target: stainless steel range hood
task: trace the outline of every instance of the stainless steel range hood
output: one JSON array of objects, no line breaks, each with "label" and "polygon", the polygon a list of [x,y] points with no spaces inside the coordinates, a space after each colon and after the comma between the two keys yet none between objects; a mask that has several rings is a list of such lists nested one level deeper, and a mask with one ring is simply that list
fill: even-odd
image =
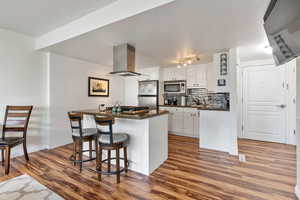
[{"label": "stainless steel range hood", "polygon": [[126,43],[127,44],[124,44],[116,46],[113,47],[113,72],[109,73],[112,74],[113,74],[121,76],[139,76],[142,74],[135,72],[135,47],[132,46]]}]

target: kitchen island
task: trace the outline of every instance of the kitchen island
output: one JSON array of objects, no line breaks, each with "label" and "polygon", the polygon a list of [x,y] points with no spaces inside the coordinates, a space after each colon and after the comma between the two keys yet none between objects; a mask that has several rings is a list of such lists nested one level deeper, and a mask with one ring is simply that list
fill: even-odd
[{"label": "kitchen island", "polygon": [[[142,113],[133,115],[131,114],[118,113],[106,112],[101,112],[98,110],[82,110],[80,111],[73,111],[75,112],[79,112],[87,116],[86,118],[88,122],[88,116],[94,115],[101,116],[113,116],[115,119],[115,123],[113,126],[113,131],[115,132],[126,133],[130,136],[130,140],[128,148],[128,158],[130,162],[129,168],[134,171],[141,173],[145,175],[149,175],[162,164],[167,160],[168,156],[168,111],[160,111],[152,110],[147,113]],[[103,154],[104,159],[106,156],[106,151]],[[114,156],[113,152],[112,154],[113,158]]]}]

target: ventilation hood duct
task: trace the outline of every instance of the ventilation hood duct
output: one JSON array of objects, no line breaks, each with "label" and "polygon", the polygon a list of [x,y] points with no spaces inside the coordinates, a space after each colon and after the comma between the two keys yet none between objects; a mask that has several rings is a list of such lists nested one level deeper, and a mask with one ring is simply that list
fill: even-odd
[{"label": "ventilation hood duct", "polygon": [[118,45],[113,47],[113,72],[109,73],[112,74],[113,74],[121,76],[139,76],[142,74],[135,72],[135,47],[132,46],[126,43],[127,44]]}]

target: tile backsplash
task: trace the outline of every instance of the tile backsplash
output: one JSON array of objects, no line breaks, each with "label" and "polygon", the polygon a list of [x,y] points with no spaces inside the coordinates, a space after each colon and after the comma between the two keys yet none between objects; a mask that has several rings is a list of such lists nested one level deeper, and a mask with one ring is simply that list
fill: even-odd
[{"label": "tile backsplash", "polygon": [[207,89],[189,89],[188,92],[187,104],[190,105],[207,105],[211,106],[215,108],[229,109],[230,103],[230,94],[228,93],[216,93],[208,92]]}]

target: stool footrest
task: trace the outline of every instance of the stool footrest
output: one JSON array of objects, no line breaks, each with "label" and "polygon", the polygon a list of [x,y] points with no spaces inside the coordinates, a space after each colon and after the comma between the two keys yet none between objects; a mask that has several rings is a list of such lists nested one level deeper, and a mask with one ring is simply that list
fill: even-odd
[{"label": "stool footrest", "polygon": [[101,171],[97,169],[95,171],[96,173],[104,175],[116,175],[116,174],[124,172],[126,169],[124,168],[120,168],[120,171],[119,172],[115,171],[109,171],[111,172],[105,171]]},{"label": "stool footrest", "polygon": [[[96,157],[91,158],[87,159],[80,161],[82,160],[75,160],[74,155],[71,155],[69,159],[71,161],[76,163],[87,162],[91,161],[96,160]],[[83,150],[82,153],[89,152],[91,151],[89,150]],[[79,152],[76,152],[76,155],[79,155]],[[95,150],[90,150],[93,152],[95,152]]]},{"label": "stool footrest", "polygon": [[[95,171],[96,173],[106,175],[115,175],[119,172],[115,171],[109,171],[111,172],[105,171],[101,171],[97,168]],[[114,157],[109,158],[111,159],[105,159],[101,161],[101,165],[103,163],[105,163],[109,160],[115,160],[118,158]],[[121,167],[119,173],[121,173],[125,171],[126,169],[124,166],[122,169]],[[125,159],[121,157],[118,159],[123,160]],[[127,163],[127,166],[129,166],[129,160]]]}]

